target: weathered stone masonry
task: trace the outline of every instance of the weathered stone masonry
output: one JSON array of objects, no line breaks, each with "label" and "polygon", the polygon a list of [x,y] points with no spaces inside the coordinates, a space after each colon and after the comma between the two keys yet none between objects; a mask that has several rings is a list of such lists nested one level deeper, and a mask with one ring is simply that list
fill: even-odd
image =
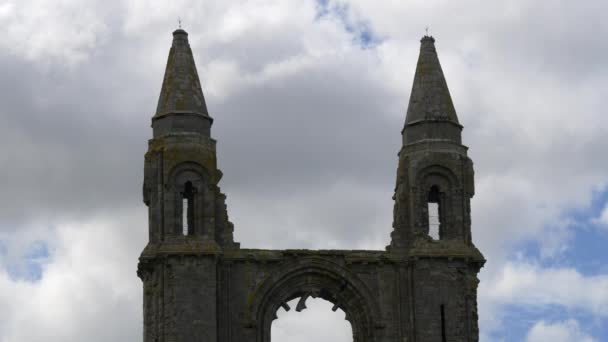
[{"label": "weathered stone masonry", "polygon": [[[396,180],[393,228],[390,244],[385,251],[348,250],[269,250],[245,249],[233,240],[233,225],[228,218],[224,195],[218,185],[223,176],[216,163],[216,141],[209,136],[213,120],[208,113],[186,32],[178,28],[174,33],[156,114],[152,119],[153,136],[145,157],[143,196],[149,211],[149,242],[141,254],[137,271],[144,288],[144,342],[270,342],[270,328],[279,307],[289,309],[286,302],[300,297],[296,310],[304,309],[309,296],[326,299],[345,312],[353,328],[353,340],[357,342],[441,342],[478,341],[477,298],[478,273],[485,261],[471,240],[470,200],[474,193],[473,166],[461,141],[462,127],[459,123],[437,55],[432,37],[423,37],[404,128]],[[429,203],[436,205],[437,227],[429,221]],[[438,228],[438,237],[434,240],[429,234],[431,228]]]}]

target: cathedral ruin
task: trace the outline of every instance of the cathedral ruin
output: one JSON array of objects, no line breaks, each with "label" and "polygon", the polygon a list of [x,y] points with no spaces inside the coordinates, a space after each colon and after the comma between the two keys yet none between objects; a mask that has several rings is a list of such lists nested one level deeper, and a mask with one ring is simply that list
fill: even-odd
[{"label": "cathedral ruin", "polygon": [[270,250],[242,248],[233,238],[234,228],[228,217],[225,196],[218,187],[223,174],[217,167],[216,142],[211,136],[212,119],[208,112],[186,32],[180,28],[174,32],[156,113],[152,118],[153,135],[145,155],[143,197],[149,211],[149,241],[139,258],[138,275],[143,282],[144,306],[144,342],[269,342],[272,323],[279,308],[290,309],[286,302],[300,298],[295,311],[305,308],[307,297],[323,298],[345,312],[352,327],[353,342],[478,342],[477,287],[479,282],[477,274],[486,261],[471,240],[470,200],[474,194],[473,164],[461,139],[462,126],[459,121],[438,59],[433,37],[423,36],[403,131],[395,184],[393,228],[387,250]]}]

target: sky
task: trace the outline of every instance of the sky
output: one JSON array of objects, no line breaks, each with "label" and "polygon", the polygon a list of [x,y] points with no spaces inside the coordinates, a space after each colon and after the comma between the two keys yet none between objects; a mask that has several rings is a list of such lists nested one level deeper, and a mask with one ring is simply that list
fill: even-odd
[{"label": "sky", "polygon": [[[481,341],[608,341],[608,176],[607,139],[608,21],[607,1],[477,0],[450,1],[284,0],[229,1],[161,0],[0,0],[0,253],[0,342],[135,341],[142,339],[142,284],[135,274],[138,256],[147,241],[147,214],[142,199],[143,162],[170,44],[179,17],[187,30],[210,113],[215,119],[211,134],[218,142],[218,160],[231,221],[235,223],[235,239],[247,248],[384,249],[390,238],[394,185],[403,124],[419,48],[426,26],[434,39],[475,169],[476,194],[472,201],[473,240],[488,261],[480,273],[479,306]],[[280,311],[273,327],[273,341],[353,341],[343,312],[332,313],[330,303],[311,299],[303,313]]]}]

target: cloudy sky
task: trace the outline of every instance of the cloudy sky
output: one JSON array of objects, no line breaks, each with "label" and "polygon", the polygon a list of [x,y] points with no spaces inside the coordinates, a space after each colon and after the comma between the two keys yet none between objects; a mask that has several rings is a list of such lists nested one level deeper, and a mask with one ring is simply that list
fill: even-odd
[{"label": "cloudy sky", "polygon": [[[428,25],[436,45],[476,170],[476,195],[472,204],[474,240],[488,260],[480,275],[479,305],[482,341],[608,341],[608,140],[607,136],[608,26],[606,1],[464,1],[273,0],[239,1],[151,0],[0,0],[0,342],[77,341],[139,341],[142,333],[141,284],[135,273],[137,258],[146,242],[147,218],[141,195],[144,155],[169,48],[179,16],[188,32],[210,112],[215,119],[212,135],[218,140],[219,165],[225,174],[221,186],[228,196],[229,214],[236,227],[235,238],[246,248],[346,248],[384,249],[391,231],[392,197],[402,127],[422,35]],[[280,312],[273,329],[273,341],[353,341],[343,312],[332,313],[329,304],[318,299],[304,313]]]}]

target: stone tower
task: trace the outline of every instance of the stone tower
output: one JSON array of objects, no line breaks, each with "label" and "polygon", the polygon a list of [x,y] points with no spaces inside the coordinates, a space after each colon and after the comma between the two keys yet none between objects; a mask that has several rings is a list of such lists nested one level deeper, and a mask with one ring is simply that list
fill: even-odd
[{"label": "stone tower", "polygon": [[138,270],[144,289],[144,342],[269,342],[272,322],[279,307],[289,311],[288,301],[299,298],[295,311],[305,310],[307,297],[319,297],[334,303],[334,310],[342,309],[353,330],[353,342],[465,342],[478,341],[477,302],[477,273],[486,261],[471,241],[470,200],[474,192],[472,163],[461,140],[462,127],[458,120],[437,55],[432,37],[423,37],[405,124],[396,181],[393,230],[390,244],[385,251],[355,250],[273,250],[245,249],[233,241],[233,226],[228,219],[224,196],[218,185],[223,173],[217,168],[215,143],[210,134],[213,119],[208,113],[186,32],[178,28],[174,33],[156,114],[152,118],[153,137],[145,157],[143,196],[149,211],[149,242],[140,256]]}]

